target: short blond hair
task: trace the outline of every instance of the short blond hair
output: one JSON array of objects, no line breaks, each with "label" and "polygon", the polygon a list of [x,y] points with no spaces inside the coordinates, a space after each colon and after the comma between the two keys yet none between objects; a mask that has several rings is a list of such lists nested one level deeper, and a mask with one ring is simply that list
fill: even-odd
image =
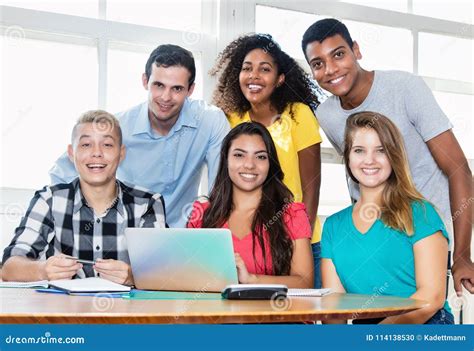
[{"label": "short blond hair", "polygon": [[118,135],[119,145],[122,145],[122,133],[119,121],[115,116],[108,112],[103,110],[89,110],[80,115],[75,124],[72,131],[71,138],[71,142],[74,146],[74,142],[77,136],[77,129],[79,125],[87,123],[92,123],[96,126],[98,131],[104,131],[116,129]]}]

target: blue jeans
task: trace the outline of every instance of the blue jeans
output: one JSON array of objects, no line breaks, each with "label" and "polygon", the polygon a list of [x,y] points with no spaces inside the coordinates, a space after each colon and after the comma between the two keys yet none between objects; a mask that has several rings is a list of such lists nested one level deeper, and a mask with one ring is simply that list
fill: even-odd
[{"label": "blue jeans", "polygon": [[439,310],[429,319],[429,320],[424,323],[426,324],[454,324],[454,316],[450,312],[443,308]]},{"label": "blue jeans", "polygon": [[[443,308],[439,310],[427,321],[423,324],[454,324],[454,317],[450,312]],[[368,319],[357,319],[352,321],[353,324],[377,324],[381,322],[384,318],[370,318]]]},{"label": "blue jeans", "polygon": [[314,262],[314,288],[316,289],[320,289],[322,285],[321,274],[321,247],[320,242],[318,242],[311,245],[312,246],[312,250]]}]

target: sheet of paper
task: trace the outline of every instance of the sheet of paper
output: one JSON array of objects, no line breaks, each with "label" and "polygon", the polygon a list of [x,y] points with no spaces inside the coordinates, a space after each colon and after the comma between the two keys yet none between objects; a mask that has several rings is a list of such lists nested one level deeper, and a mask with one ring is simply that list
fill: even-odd
[{"label": "sheet of paper", "polygon": [[290,297],[314,297],[323,296],[329,294],[332,290],[328,288],[324,289],[288,289],[287,296]]}]

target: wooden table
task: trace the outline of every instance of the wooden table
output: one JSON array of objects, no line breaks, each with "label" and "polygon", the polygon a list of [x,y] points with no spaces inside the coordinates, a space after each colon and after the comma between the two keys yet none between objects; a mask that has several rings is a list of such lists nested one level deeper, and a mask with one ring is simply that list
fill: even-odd
[{"label": "wooden table", "polygon": [[29,323],[53,323],[140,324],[144,323],[163,324],[216,323],[256,323],[322,321],[333,318],[347,319],[364,318],[375,318],[402,314],[425,306],[426,302],[405,298],[370,295],[342,294],[335,293],[322,297],[304,298],[298,297],[276,302],[266,301],[199,300],[206,294],[196,293],[196,299],[178,300],[128,300],[120,298],[110,298],[91,296],[74,296],[39,293],[31,289],[21,289],[1,288],[0,293],[1,308],[0,313],[0,324]]}]

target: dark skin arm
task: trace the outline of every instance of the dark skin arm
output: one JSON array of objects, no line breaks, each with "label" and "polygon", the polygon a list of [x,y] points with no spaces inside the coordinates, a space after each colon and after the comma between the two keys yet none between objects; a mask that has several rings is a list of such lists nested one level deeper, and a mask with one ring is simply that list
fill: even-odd
[{"label": "dark skin arm", "polygon": [[311,228],[314,229],[314,226],[319,203],[319,199],[321,179],[321,162],[320,143],[308,147],[298,152],[299,164],[299,168],[301,180],[303,196],[303,201],[306,207],[311,225]]},{"label": "dark skin arm", "polygon": [[472,173],[460,146],[451,130],[449,130],[426,142],[435,160],[442,171],[447,175],[449,183],[450,203],[454,229],[454,247],[452,271],[455,291],[460,295],[462,292],[462,285],[471,293],[474,293],[474,265],[471,259],[471,252],[470,248],[471,244],[472,216]]}]

